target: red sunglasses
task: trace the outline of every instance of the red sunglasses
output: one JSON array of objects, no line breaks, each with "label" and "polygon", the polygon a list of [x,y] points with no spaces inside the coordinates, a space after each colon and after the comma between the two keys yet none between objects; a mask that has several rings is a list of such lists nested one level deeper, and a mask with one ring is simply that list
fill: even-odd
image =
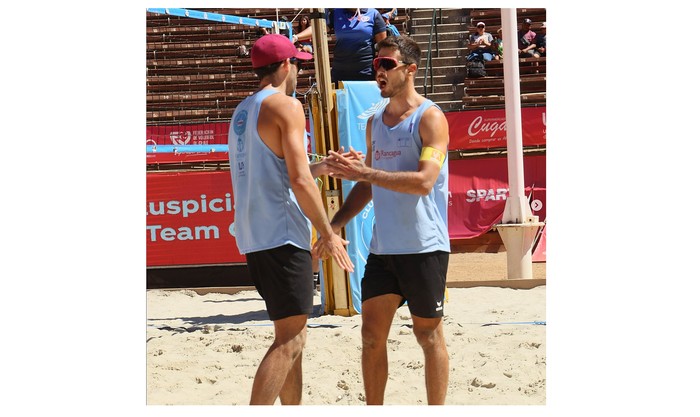
[{"label": "red sunglasses", "polygon": [[[376,72],[379,68],[383,68],[388,71],[395,68],[399,65],[398,61],[394,58],[390,57],[378,57],[373,60],[373,67]],[[404,64],[410,64],[403,61],[400,61]]]}]

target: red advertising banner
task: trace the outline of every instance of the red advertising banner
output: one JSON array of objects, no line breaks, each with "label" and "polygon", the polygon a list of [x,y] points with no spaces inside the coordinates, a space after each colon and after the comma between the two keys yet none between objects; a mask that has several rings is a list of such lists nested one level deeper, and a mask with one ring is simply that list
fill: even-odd
[{"label": "red advertising banner", "polygon": [[245,263],[245,257],[239,253],[233,235],[233,196],[229,171],[212,171],[208,172],[148,172],[146,177],[147,181],[147,191],[146,214],[147,267],[164,266]]},{"label": "red advertising banner", "polygon": [[146,144],[165,145],[197,145],[228,144],[228,122],[219,122],[217,123],[193,124],[158,126],[146,126]]},{"label": "red advertising banner", "polygon": [[[499,148],[507,147],[505,109],[496,109],[494,110],[479,110],[444,113],[448,120],[450,140],[449,150],[465,150]],[[522,140],[523,146],[546,145],[546,107],[528,107],[521,110],[522,132]]]},{"label": "red advertising banner", "polygon": [[[507,157],[500,158],[489,158],[454,160],[449,160],[449,185],[448,230],[450,239],[467,239],[477,237],[490,230],[492,226],[501,220],[509,190],[507,170]],[[533,215],[538,215],[541,222],[546,218],[546,157],[539,156],[525,156],[523,162],[524,166],[525,194],[529,198]]]},{"label": "red advertising banner", "polygon": [[[449,150],[467,150],[501,148],[506,148],[505,108],[495,110],[476,110],[444,113],[448,119],[450,140]],[[146,144],[155,145],[225,145],[228,141],[229,122],[217,122],[219,123],[189,124],[146,127]],[[523,146],[546,145],[546,107],[529,107],[521,109],[522,133]],[[153,153],[147,154],[147,164],[160,163],[175,163],[193,161],[222,161],[227,159],[225,153],[220,152],[198,153],[181,153],[157,155]],[[307,132],[311,132],[309,119],[306,120]]]},{"label": "red advertising banner", "polygon": [[[229,122],[219,122],[215,123],[195,124],[188,124],[161,126],[146,126],[146,144],[157,145],[172,145],[176,146],[187,145],[197,145],[228,144],[228,138]],[[310,133],[310,122],[308,118],[306,121],[306,130]]]},{"label": "red advertising banner", "polygon": [[[239,253],[232,232],[234,216],[230,171],[147,172],[146,232],[147,250],[147,267],[246,263],[245,257]],[[449,188],[448,229],[450,239],[469,239],[487,232],[501,219],[508,193],[507,157],[449,160]],[[533,214],[538,215],[541,221],[546,220],[546,159],[544,155],[524,157],[525,193],[529,198]]]}]

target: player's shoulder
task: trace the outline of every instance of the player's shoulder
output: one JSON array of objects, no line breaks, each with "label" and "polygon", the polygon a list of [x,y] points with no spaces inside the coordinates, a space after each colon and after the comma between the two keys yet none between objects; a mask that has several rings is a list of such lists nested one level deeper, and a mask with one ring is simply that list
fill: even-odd
[{"label": "player's shoulder", "polygon": [[436,127],[441,126],[447,125],[447,119],[444,113],[441,108],[434,103],[430,103],[423,113],[420,120],[420,129],[431,129]]},{"label": "player's shoulder", "polygon": [[443,111],[439,106],[439,105],[433,102],[430,102],[425,110],[423,114],[423,118],[434,119],[446,119],[445,115]]},{"label": "player's shoulder", "polygon": [[278,93],[279,94],[274,94],[266,98],[263,103],[267,108],[275,112],[284,113],[288,112],[297,108],[301,108],[302,106],[301,102],[297,99],[293,97],[287,96],[286,94]]}]

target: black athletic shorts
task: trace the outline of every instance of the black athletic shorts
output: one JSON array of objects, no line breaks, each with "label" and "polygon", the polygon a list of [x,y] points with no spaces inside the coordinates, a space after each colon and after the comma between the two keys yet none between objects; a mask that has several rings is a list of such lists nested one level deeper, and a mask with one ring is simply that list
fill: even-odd
[{"label": "black athletic shorts", "polygon": [[311,314],[313,310],[313,284],[312,261],[310,252],[288,244],[280,247],[246,254],[247,263],[250,275],[258,292],[264,299],[269,317],[273,321],[296,315]]},{"label": "black athletic shorts", "polygon": [[427,253],[399,255],[377,255],[370,252],[361,285],[363,302],[371,298],[386,294],[397,294],[404,297],[399,306],[407,301],[411,314],[424,318],[435,318],[443,316],[443,306],[445,295],[446,277],[449,258],[449,253],[442,251]]}]

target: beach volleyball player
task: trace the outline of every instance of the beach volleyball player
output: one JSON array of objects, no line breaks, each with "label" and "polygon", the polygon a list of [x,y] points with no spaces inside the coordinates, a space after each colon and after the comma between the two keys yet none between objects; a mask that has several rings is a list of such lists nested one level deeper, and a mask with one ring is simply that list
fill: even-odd
[{"label": "beach volleyball player", "polygon": [[313,306],[313,283],[311,249],[311,224],[320,235],[312,248],[320,258],[332,257],[344,270],[353,271],[353,266],[344,247],[348,243],[332,230],[308,161],[305,142],[305,117],[301,102],[290,96],[295,90],[298,71],[298,60],[312,59],[311,54],[297,50],[288,38],[277,34],[269,34],[257,39],[250,52],[253,68],[260,81],[259,89],[236,107],[231,121],[228,140],[235,213],[234,232],[239,252],[245,255],[251,277],[258,291],[265,301],[268,314],[274,325],[275,339],[259,365],[253,383],[250,404],[273,404],[279,396],[281,404],[300,404],[302,393],[302,352],[306,339],[306,323]]}]

